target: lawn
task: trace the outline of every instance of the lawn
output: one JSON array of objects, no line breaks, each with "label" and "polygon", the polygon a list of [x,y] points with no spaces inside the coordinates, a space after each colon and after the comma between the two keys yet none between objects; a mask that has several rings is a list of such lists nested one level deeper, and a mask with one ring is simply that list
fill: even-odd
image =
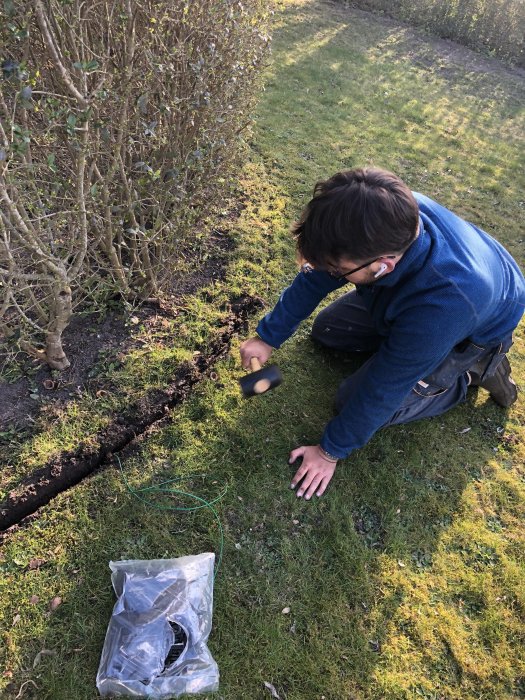
[{"label": "lawn", "polygon": [[[436,700],[510,700],[525,697],[525,407],[524,394],[508,412],[498,408],[481,389],[449,415],[377,433],[368,445],[340,464],[325,497],[311,502],[298,500],[288,486],[293,470],[286,462],[292,446],[316,443],[331,413],[334,390],[356,364],[312,346],[307,322],[274,357],[284,376],[284,385],[267,395],[245,401],[239,393],[238,337],[212,377],[199,382],[190,398],[141,438],[125,458],[61,494],[24,525],[5,536],[0,554],[0,695],[8,700],[94,700],[96,671],[114,598],[110,583],[109,560],[172,557],[212,550],[223,558],[215,580],[214,623],[209,645],[221,671],[220,699],[241,700],[271,699],[270,683],[281,700],[401,700],[421,697]],[[401,24],[333,3],[285,0],[274,16],[273,52],[248,149],[248,160],[237,187],[241,215],[227,224],[235,246],[224,278],[186,300],[184,311],[153,335],[138,325],[141,347],[101,375],[111,387],[110,394],[79,396],[60,412],[41,415],[30,435],[6,434],[0,449],[4,463],[0,483],[4,494],[61,450],[88,440],[118,412],[146,389],[166,386],[179,363],[212,339],[228,299],[241,292],[260,295],[270,307],[296,270],[288,226],[309,198],[315,181],[345,167],[374,164],[396,171],[413,189],[426,193],[496,236],[523,265],[525,75],[447,42],[434,40]],[[153,495],[146,505],[132,491],[170,479],[176,487],[215,502],[223,536],[211,509],[186,512],[169,508],[194,506],[194,499]],[[516,382],[525,388],[525,326],[521,323],[510,355]]]}]

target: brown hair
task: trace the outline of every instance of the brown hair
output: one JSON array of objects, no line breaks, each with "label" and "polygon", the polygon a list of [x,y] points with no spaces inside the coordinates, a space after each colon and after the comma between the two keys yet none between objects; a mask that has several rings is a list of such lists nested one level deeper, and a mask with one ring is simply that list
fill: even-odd
[{"label": "brown hair", "polygon": [[363,168],[338,172],[327,180],[318,182],[314,189],[314,195],[291,230],[296,237],[298,253],[302,259],[321,269],[333,264],[343,257],[359,262],[386,254],[403,252],[416,237],[419,217],[418,205],[410,189],[398,176],[380,168]]}]

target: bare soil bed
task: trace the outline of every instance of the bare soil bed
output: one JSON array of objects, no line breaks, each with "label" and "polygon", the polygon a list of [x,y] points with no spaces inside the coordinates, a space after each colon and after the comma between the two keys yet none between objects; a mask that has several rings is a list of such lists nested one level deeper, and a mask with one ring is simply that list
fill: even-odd
[{"label": "bare soil bed", "polygon": [[[57,408],[78,397],[84,390],[97,388],[98,380],[93,374],[94,367],[103,358],[106,363],[113,359],[118,363],[118,356],[129,352],[137,343],[131,338],[134,325],[130,320],[153,328],[164,319],[175,316],[174,309],[181,306],[184,296],[193,293],[211,282],[222,278],[231,241],[221,230],[214,229],[207,240],[208,257],[204,265],[195,267],[191,274],[174,276],[169,293],[161,300],[149,300],[136,307],[131,314],[116,300],[114,307],[105,314],[77,314],[64,333],[64,347],[72,366],[58,374],[22,353],[15,355],[0,347],[0,441],[3,433],[30,429],[40,412],[53,407]],[[9,377],[10,371],[16,373],[10,382]]]},{"label": "bare soil bed", "polygon": [[78,483],[96,469],[110,462],[114,455],[130,445],[153,425],[163,419],[169,410],[187,397],[196,383],[206,375],[215,362],[229,351],[231,339],[235,334],[246,330],[247,319],[251,313],[262,305],[259,299],[251,297],[243,297],[232,301],[221,333],[206,354],[197,353],[193,361],[183,364],[178,370],[173,382],[166,389],[150,391],[135,404],[128,407],[125,413],[116,416],[106,428],[87,444],[81,444],[75,450],[61,453],[42,468],[37,470],[24,479],[0,506],[0,531],[4,531],[14,525],[18,524],[26,517],[48,502],[59,493]]}]

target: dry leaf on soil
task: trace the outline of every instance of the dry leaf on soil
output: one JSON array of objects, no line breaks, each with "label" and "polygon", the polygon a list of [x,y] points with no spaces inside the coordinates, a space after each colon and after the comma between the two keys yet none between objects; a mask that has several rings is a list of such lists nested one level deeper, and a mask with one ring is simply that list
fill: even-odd
[{"label": "dry leaf on soil", "polygon": [[49,608],[51,611],[55,611],[61,604],[62,603],[62,599],[60,596],[56,596],[51,600],[49,604]]},{"label": "dry leaf on soil", "polygon": [[48,656],[52,656],[56,655],[56,651],[45,649],[43,649],[37,653],[33,662],[33,668],[35,668],[40,662],[43,656],[47,655]]}]

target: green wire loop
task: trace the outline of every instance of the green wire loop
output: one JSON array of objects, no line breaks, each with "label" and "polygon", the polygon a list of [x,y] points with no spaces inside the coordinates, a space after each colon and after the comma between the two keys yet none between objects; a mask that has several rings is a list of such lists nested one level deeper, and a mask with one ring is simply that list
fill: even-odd
[{"label": "green wire loop", "polygon": [[[191,512],[199,510],[203,508],[208,508],[212,513],[217,523],[219,534],[219,551],[214,572],[214,579],[216,578],[222,562],[224,546],[224,530],[218,514],[213,505],[222,499],[227,492],[227,488],[213,500],[209,501],[195,494],[176,488],[162,488],[182,479],[182,477],[176,477],[155,485],[144,487],[137,489],[133,488],[128,481],[125,474],[119,456],[115,455],[117,459],[124,483],[128,491],[137,499],[148,506],[160,510],[167,510],[185,512]],[[143,496],[144,492],[153,494],[160,493],[183,496],[193,499],[200,504],[192,507],[188,507],[165,505],[158,504],[153,500]]]}]

